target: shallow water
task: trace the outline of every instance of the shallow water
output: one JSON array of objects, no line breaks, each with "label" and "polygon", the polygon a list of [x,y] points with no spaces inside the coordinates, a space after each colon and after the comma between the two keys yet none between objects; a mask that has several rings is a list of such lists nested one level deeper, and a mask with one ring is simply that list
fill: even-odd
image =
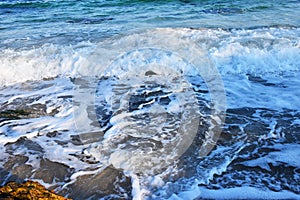
[{"label": "shallow water", "polygon": [[256,1],[249,3],[242,1],[79,1],[22,1],[1,1],[0,6],[0,91],[0,177],[1,185],[13,180],[35,179],[60,194],[76,199],[246,199],[296,199],[300,198],[300,165],[299,161],[300,106],[299,102],[300,92],[300,34],[299,1]]}]

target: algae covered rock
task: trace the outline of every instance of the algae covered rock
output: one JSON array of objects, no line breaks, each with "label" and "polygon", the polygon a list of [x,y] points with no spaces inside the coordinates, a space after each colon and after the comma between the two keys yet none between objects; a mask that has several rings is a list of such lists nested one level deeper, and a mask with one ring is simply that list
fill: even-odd
[{"label": "algae covered rock", "polygon": [[26,181],[25,183],[21,184],[19,184],[15,182],[11,182],[4,186],[0,187],[0,199],[7,200],[14,200],[18,199],[27,200],[68,200],[68,198],[65,198],[57,195],[51,191],[48,190],[43,186],[37,182],[31,181]]}]

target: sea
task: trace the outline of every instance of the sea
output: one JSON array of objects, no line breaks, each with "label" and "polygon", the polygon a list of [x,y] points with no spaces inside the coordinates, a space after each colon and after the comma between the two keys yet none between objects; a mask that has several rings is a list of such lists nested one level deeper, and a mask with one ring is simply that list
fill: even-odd
[{"label": "sea", "polygon": [[205,199],[300,199],[300,0],[239,0],[235,1],[227,0],[0,0],[0,186],[12,181],[21,182],[28,180],[37,181],[56,193],[75,200],[92,199],[180,200]]}]

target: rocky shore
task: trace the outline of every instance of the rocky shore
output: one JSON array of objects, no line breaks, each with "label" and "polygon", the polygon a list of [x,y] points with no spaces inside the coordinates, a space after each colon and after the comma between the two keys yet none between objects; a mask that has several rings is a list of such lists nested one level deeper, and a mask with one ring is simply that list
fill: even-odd
[{"label": "rocky shore", "polygon": [[52,191],[47,190],[44,186],[37,182],[31,181],[26,181],[25,183],[19,184],[15,182],[10,182],[8,183],[4,186],[0,187],[0,199],[3,200],[14,200],[18,199],[27,200],[71,200],[67,198],[65,198],[56,194]]}]

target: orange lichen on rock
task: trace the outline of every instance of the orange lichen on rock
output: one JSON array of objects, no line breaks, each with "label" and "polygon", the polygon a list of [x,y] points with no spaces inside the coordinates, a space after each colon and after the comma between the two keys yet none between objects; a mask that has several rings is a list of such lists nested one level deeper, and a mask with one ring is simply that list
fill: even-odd
[{"label": "orange lichen on rock", "polygon": [[22,184],[18,184],[15,182],[11,182],[4,186],[0,187],[0,199],[7,200],[13,200],[17,199],[28,200],[70,200],[70,199],[62,197],[58,195],[57,195],[52,191],[47,190],[46,188],[37,182],[31,181],[26,181],[26,182]]}]

